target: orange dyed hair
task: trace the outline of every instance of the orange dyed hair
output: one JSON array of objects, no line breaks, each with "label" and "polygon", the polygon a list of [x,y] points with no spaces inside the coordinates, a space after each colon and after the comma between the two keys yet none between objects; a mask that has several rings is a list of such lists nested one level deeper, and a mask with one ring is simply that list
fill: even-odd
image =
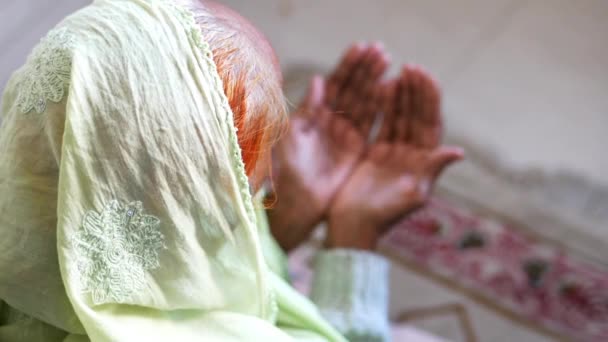
[{"label": "orange dyed hair", "polygon": [[[272,74],[264,78],[262,74],[252,80],[252,73],[248,68],[258,68],[248,65],[241,65],[237,68],[230,64],[235,62],[234,57],[235,50],[224,50],[218,49],[213,51],[214,61],[224,85],[224,91],[232,111],[240,148],[247,175],[251,176],[255,169],[259,167],[270,168],[270,153],[272,145],[277,141],[285,125],[286,120],[285,105],[280,84]],[[259,165],[259,161],[265,164]]]},{"label": "orange dyed hair", "polygon": [[286,105],[281,87],[281,76],[271,47],[255,28],[237,14],[228,12],[221,13],[215,12],[209,2],[199,0],[192,3],[195,18],[212,50],[214,60],[232,111],[247,175],[256,183],[262,179],[252,179],[258,177],[257,170],[263,167],[270,170],[270,153],[273,143],[278,139],[286,122]]}]

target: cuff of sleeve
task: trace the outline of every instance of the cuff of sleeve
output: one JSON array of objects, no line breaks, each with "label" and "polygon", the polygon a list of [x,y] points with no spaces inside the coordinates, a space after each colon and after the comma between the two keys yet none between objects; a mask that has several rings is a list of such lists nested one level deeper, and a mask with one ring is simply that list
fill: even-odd
[{"label": "cuff of sleeve", "polygon": [[320,251],[315,260],[315,270],[311,294],[311,299],[318,307],[324,317],[352,341],[390,341],[389,335],[388,312],[388,278],[389,264],[387,260],[380,256],[370,252],[344,249]]}]

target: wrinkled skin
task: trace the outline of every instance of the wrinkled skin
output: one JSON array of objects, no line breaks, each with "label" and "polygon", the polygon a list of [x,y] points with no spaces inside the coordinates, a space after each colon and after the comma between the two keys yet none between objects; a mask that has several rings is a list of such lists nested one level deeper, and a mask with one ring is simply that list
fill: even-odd
[{"label": "wrinkled skin", "polygon": [[[275,163],[273,184],[276,192],[276,205],[268,213],[273,234],[284,249],[289,250],[297,246],[308,237],[313,229],[328,214],[330,203],[338,190],[345,182],[364,153],[367,136],[366,130],[356,126],[345,113],[354,113],[373,121],[373,116],[365,112],[373,109],[366,99],[371,98],[377,89],[376,85],[388,66],[388,57],[380,46],[353,45],[345,55],[331,76],[327,80],[316,75],[311,82],[307,95],[297,111],[292,116],[289,129],[283,140],[278,143],[273,155]],[[371,126],[371,122],[360,121],[367,127]]]},{"label": "wrinkled skin", "polygon": [[331,247],[374,249],[379,239],[393,223],[425,204],[429,197],[434,184],[444,169],[449,165],[463,157],[462,149],[441,145],[441,121],[439,88],[436,83],[428,74],[418,67],[406,66],[397,80],[392,81],[383,87],[379,106],[385,114],[384,121],[377,140],[368,147],[365,156],[333,201],[330,211],[327,245]]},{"label": "wrinkled skin", "polygon": [[[274,154],[276,168],[274,181],[277,198],[276,206],[269,213],[272,232],[284,249],[289,250],[306,240],[316,225],[325,218],[329,221],[327,246],[332,247],[374,249],[378,239],[393,222],[412,212],[426,201],[437,178],[447,166],[462,157],[461,149],[440,146],[441,132],[440,94],[437,84],[426,72],[416,67],[406,66],[396,79],[383,82],[382,77],[389,65],[389,57],[379,44],[369,46],[359,44],[351,47],[328,79],[313,78],[308,94],[297,112],[292,118],[290,128],[284,139],[278,144]],[[369,143],[370,131],[379,114],[383,121],[375,140]]]}]

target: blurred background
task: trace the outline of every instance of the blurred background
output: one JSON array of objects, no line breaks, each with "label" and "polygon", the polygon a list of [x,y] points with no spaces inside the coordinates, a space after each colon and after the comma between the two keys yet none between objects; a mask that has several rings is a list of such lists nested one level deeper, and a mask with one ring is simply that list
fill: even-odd
[{"label": "blurred background", "polygon": [[[608,0],[468,0],[450,1],[428,0],[308,0],[221,0],[254,22],[269,38],[277,51],[285,73],[287,95],[296,104],[311,74],[329,72],[350,42],[381,40],[392,55],[395,67],[403,63],[418,63],[435,75],[442,85],[448,140],[466,146],[470,159],[451,170],[441,184],[436,202],[416,219],[401,224],[382,249],[394,262],[391,315],[397,324],[419,327],[439,338],[456,341],[548,341],[564,339],[582,340],[608,340],[608,190]],[[37,41],[67,14],[91,2],[86,0],[0,0],[0,90]],[[294,257],[295,269],[311,254],[306,251]],[[451,251],[425,254],[443,243]]]}]

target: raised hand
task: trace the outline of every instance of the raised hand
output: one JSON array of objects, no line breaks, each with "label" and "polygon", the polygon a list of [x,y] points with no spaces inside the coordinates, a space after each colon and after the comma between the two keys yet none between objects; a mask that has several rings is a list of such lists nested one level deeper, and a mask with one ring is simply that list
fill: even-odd
[{"label": "raised hand", "polygon": [[278,143],[273,155],[274,167],[273,183],[275,187],[276,203],[269,213],[270,224],[273,234],[282,247],[287,250],[294,248],[307,238],[318,223],[327,215],[330,204],[336,193],[353,171],[355,165],[363,155],[368,131],[373,121],[376,112],[373,101],[377,99],[374,94],[378,92],[378,81],[388,67],[388,58],[382,48],[377,45],[368,46],[357,44],[350,48],[329,78],[314,77],[304,100],[297,111],[291,118],[289,130],[282,140]]},{"label": "raised hand", "polygon": [[374,249],[380,236],[385,233],[391,224],[424,204],[428,198],[435,182],[443,170],[449,165],[463,157],[463,152],[460,148],[441,146],[441,130],[440,95],[436,82],[420,68],[406,65],[398,79],[388,83],[381,93],[381,100],[384,117],[377,141],[370,146],[363,161],[359,164],[346,183],[337,195],[330,211],[327,245],[331,247]]}]

